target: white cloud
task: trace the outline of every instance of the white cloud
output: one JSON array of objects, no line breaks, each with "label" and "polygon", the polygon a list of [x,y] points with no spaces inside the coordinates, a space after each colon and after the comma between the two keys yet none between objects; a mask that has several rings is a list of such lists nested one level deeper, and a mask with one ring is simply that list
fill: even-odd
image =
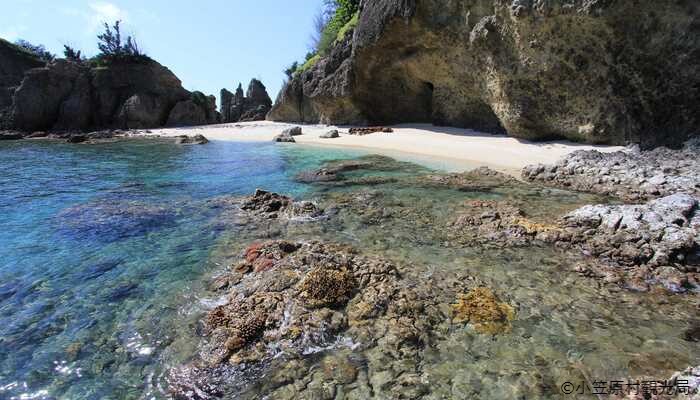
[{"label": "white cloud", "polygon": [[89,3],[90,12],[87,18],[90,26],[90,30],[95,31],[101,28],[104,23],[112,24],[116,21],[121,21],[126,22],[129,16],[126,11],[123,10],[111,3],[100,1],[100,2]]}]

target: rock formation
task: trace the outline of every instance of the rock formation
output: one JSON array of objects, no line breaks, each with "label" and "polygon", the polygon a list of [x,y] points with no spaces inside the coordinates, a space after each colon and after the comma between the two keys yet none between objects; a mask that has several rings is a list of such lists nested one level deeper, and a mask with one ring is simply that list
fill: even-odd
[{"label": "rock formation", "polygon": [[498,0],[451,1],[447,0],[366,0],[361,2],[359,22],[352,35],[348,34],[322,59],[312,67],[298,74],[283,88],[268,118],[277,121],[317,122],[339,124],[422,122],[471,128],[535,140],[563,138],[594,143],[622,144],[634,142],[648,148],[662,144],[677,146],[697,131],[700,102],[700,77],[697,73],[700,62],[700,3],[690,0],[634,3],[586,0],[556,0],[552,1]]},{"label": "rock formation", "polygon": [[26,132],[57,130],[87,130],[106,128],[153,128],[165,126],[205,124],[218,122],[219,118],[213,96],[207,97],[198,92],[191,93],[183,88],[180,81],[170,70],[156,62],[146,58],[130,61],[113,61],[105,65],[86,62],[81,63],[60,59],[47,64],[5,42],[0,42],[0,112],[3,127]]},{"label": "rock formation", "polygon": [[241,83],[234,94],[226,89],[221,89],[221,106],[222,122],[228,122],[251,121],[264,120],[272,105],[272,102],[262,82],[256,79],[252,79],[245,94],[243,92]]}]

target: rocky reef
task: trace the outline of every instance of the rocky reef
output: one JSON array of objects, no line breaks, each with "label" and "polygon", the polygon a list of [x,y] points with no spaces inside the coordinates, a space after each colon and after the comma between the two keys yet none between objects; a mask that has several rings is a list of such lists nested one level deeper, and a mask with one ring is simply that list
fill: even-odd
[{"label": "rocky reef", "polygon": [[12,45],[3,41],[0,45],[0,57],[3,61],[0,71],[0,114],[2,118],[2,128],[25,132],[48,131],[83,131],[110,128],[127,129],[206,124],[218,122],[220,118],[216,109],[215,98],[198,92],[189,92],[183,88],[181,82],[169,69],[146,57],[130,60],[113,60],[105,63],[77,62],[61,59],[46,64],[19,50]]},{"label": "rocky reef", "polygon": [[354,32],[340,39],[325,57],[306,70],[297,74],[282,90],[268,118],[272,120],[344,124],[424,122],[470,128],[535,140],[564,138],[592,143],[622,144],[638,143],[645,147],[661,145],[680,146],[689,136],[697,133],[700,86],[697,71],[700,61],[700,5],[692,0],[637,3],[583,0],[531,1],[480,0],[465,2],[442,0],[379,0],[361,2],[359,20]]},{"label": "rocky reef", "polygon": [[256,79],[252,79],[245,94],[240,83],[234,94],[226,89],[221,89],[221,122],[226,122],[253,121],[264,120],[272,105],[272,101],[269,96],[263,83]]},{"label": "rocky reef", "polygon": [[[454,317],[456,325],[473,324],[476,331],[493,335],[508,331],[497,327],[515,318],[514,308],[504,303],[493,303],[496,297],[490,289],[481,288],[478,279],[465,275],[442,276],[417,284],[407,282],[411,272],[385,260],[363,256],[347,246],[316,242],[272,241],[252,244],[221,279],[226,279],[226,302],[208,312],[202,323],[203,343],[196,361],[170,372],[170,392],[176,399],[205,399],[239,395],[246,392],[247,377],[265,371],[271,378],[256,383],[255,392],[275,398],[334,398],[334,393],[345,393],[346,398],[368,398],[374,396],[397,398],[420,398],[429,393],[419,365],[431,346],[447,333]],[[321,371],[311,367],[315,352],[323,358]],[[324,350],[339,349],[339,354],[324,355]],[[343,348],[354,352],[350,359]],[[480,329],[490,323],[490,329]],[[456,301],[454,312],[450,305]]]}]

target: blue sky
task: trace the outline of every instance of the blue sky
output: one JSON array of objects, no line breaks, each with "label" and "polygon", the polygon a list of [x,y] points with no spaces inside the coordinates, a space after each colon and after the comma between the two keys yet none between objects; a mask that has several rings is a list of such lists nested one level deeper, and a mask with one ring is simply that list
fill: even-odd
[{"label": "blue sky", "polygon": [[101,21],[123,20],[124,30],[137,38],[140,46],[147,54],[172,70],[189,90],[198,90],[218,96],[222,86],[233,90],[240,80],[245,88],[251,77],[262,79],[274,101],[284,79],[283,69],[295,60],[302,60],[307,50],[314,16],[321,4],[321,0],[194,0],[112,0],[108,1],[90,0],[5,0],[0,15],[0,37],[12,41],[21,38],[36,44],[43,44],[52,52],[62,54],[63,44],[70,44],[89,56],[97,53],[96,36],[101,29]]}]

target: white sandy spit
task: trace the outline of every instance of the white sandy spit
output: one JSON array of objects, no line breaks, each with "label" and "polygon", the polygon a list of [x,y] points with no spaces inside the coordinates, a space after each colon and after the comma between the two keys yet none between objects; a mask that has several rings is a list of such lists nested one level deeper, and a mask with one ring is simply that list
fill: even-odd
[{"label": "white sandy spit", "polygon": [[[524,166],[537,163],[552,163],[571,152],[578,150],[596,149],[603,152],[617,151],[624,148],[616,146],[599,146],[580,144],[565,141],[543,142],[532,142],[501,135],[493,135],[460,128],[438,127],[427,124],[404,124],[391,126],[393,133],[375,133],[363,136],[354,136],[346,134],[349,127],[340,127],[324,125],[303,125],[262,121],[152,130],[152,134],[169,137],[173,136],[202,134],[210,140],[243,141],[270,141],[285,129],[295,126],[302,126],[304,135],[295,136],[296,144],[362,148],[378,154],[388,155],[397,159],[416,162],[433,167],[453,171],[465,170],[484,165],[506,172],[518,175]],[[333,139],[322,139],[318,136],[332,129],[338,129],[341,137]],[[287,143],[278,145],[295,146]]]}]

